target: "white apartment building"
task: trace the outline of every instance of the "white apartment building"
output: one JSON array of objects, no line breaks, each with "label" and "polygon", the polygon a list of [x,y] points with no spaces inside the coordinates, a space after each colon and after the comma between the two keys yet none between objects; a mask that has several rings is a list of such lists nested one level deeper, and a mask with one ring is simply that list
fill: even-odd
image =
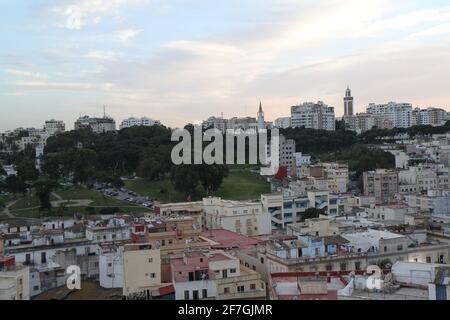
[{"label": "white apartment building", "polygon": [[349,241],[351,245],[355,252],[369,252],[392,253],[407,251],[409,242],[407,237],[402,235],[390,232],[379,230],[370,229],[364,232],[346,233],[342,234],[342,236]]},{"label": "white apartment building", "polygon": [[422,165],[424,164],[413,167],[411,167],[407,170],[403,170],[399,172],[399,192],[404,193],[414,193],[431,190],[438,189],[445,189],[449,188],[449,177],[448,168],[446,168],[442,165]]},{"label": "white apartment building", "polygon": [[111,132],[116,130],[116,125],[115,120],[109,117],[104,116],[103,118],[92,118],[88,116],[82,116],[84,117],[80,117],[75,123],[74,126],[75,130],[83,129],[84,128],[88,128],[92,130],[92,132],[97,133],[104,133]]},{"label": "white apartment building", "polygon": [[99,256],[99,282],[101,287],[106,288],[123,288],[124,280],[124,270],[123,247],[107,247],[101,249],[101,252]]},{"label": "white apartment building", "polygon": [[350,116],[345,116],[344,119],[347,129],[353,131],[357,132],[358,134],[363,133],[377,127],[381,126],[380,121],[380,117],[376,115],[368,113],[360,113]]},{"label": "white apartment building", "polygon": [[302,154],[302,152],[295,152],[293,155],[295,163],[295,166],[298,168],[304,165],[310,165],[311,163],[311,157],[310,155]]},{"label": "white apartment building", "polygon": [[390,102],[387,104],[377,104],[371,103],[367,108],[367,113],[379,116],[385,121],[389,122],[392,127],[403,128],[407,128],[412,126],[415,124],[413,116],[413,112],[412,105],[408,103],[402,103]]},{"label": "white apartment building", "polygon": [[398,191],[399,186],[398,179],[398,172],[394,170],[378,169],[376,171],[366,172],[365,171],[363,175],[364,193],[365,196],[375,196],[377,203],[385,203],[393,199],[393,198]]},{"label": "white apartment building", "polygon": [[210,229],[223,229],[249,236],[266,235],[271,233],[271,220],[269,212],[263,210],[263,207],[261,201],[252,202],[248,201],[230,201],[215,197],[203,198],[204,220],[203,225]]},{"label": "white apartment building", "polygon": [[277,128],[281,129],[285,129],[291,127],[291,117],[280,117],[282,118],[277,118],[274,122],[274,126]]},{"label": "white apartment building", "polygon": [[161,285],[161,259],[160,250],[154,248],[148,244],[134,244],[132,245],[125,245],[123,256],[123,268],[124,272],[123,277],[123,295],[126,297],[135,294],[143,294],[148,298],[150,298],[152,291],[159,288]]},{"label": "white apartment building", "polygon": [[[291,174],[293,168],[294,168],[296,160],[294,156],[296,149],[296,144],[295,140],[291,139],[287,139],[282,135],[280,135],[279,140],[279,167],[286,167],[288,174]],[[267,144],[267,152],[266,156],[269,162],[271,161],[272,157],[272,148],[271,144]]]},{"label": "white apartment building", "polygon": [[107,224],[102,223],[94,225],[88,225],[86,229],[86,238],[94,243],[109,242],[122,241],[131,239],[131,228],[129,225],[118,219],[113,219]]},{"label": "white apartment building", "polygon": [[124,119],[122,122],[119,128],[121,129],[119,130],[135,126],[153,126],[160,123],[159,121],[151,119],[146,117],[138,118],[130,117],[132,118]]},{"label": "white apartment building", "polygon": [[263,299],[266,295],[265,285],[261,278],[260,274],[241,265],[239,258],[233,256],[223,251],[213,251],[206,253],[195,251],[193,252],[185,252],[181,258],[172,259],[171,264],[172,279],[175,290],[175,300],[192,300],[209,299],[224,300],[247,299]]},{"label": "white apartment building", "polygon": [[364,208],[369,218],[381,221],[386,221],[397,222],[401,224],[405,222],[405,216],[412,215],[417,213],[417,209],[403,204],[394,204],[390,205],[384,205],[372,206],[368,208]]},{"label": "white apartment building", "polygon": [[405,195],[405,200],[408,206],[415,208],[420,211],[423,211],[431,213],[433,217],[438,219],[442,217],[446,219],[450,218],[450,190],[429,190],[426,195],[418,194],[409,194]]},{"label": "white apartment building", "polygon": [[226,129],[227,121],[221,117],[217,117],[211,116],[213,117],[209,117],[207,120],[203,121],[202,125],[203,129],[218,129],[220,132],[225,133]]},{"label": "white apartment building", "polygon": [[227,120],[226,121],[226,131],[229,132],[233,133],[237,132],[254,133],[258,132],[259,128],[259,124],[257,119],[253,117],[248,117],[240,118],[234,117]]},{"label": "white apartment building", "polygon": [[65,124],[63,121],[59,120],[52,119],[47,121],[46,120],[44,127],[44,131],[50,135],[54,135],[60,133],[65,132]]},{"label": "white apartment building", "polygon": [[424,125],[441,126],[445,124],[447,120],[447,112],[441,108],[437,108],[429,107],[431,108],[423,109],[417,108],[413,110],[413,120],[415,125]]},{"label": "white apartment building", "polygon": [[[24,266],[15,264],[9,267],[4,267],[0,266],[0,301],[7,300],[30,300],[30,287],[29,289],[30,276],[29,267]],[[2,261],[0,256],[0,265]]]},{"label": "white apartment building", "polygon": [[327,105],[320,101],[316,103],[307,102],[300,105],[294,106],[291,107],[291,126],[294,128],[302,127],[320,130],[335,131],[335,113],[334,108]]}]

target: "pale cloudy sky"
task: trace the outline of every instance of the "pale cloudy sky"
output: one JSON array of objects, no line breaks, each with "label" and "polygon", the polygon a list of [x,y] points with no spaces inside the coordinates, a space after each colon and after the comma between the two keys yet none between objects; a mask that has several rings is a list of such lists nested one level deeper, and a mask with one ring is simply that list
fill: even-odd
[{"label": "pale cloudy sky", "polygon": [[[118,121],[130,116],[146,116],[157,119],[170,126],[178,126],[223,113],[225,117],[255,115],[261,99],[268,120],[289,115],[290,106],[301,102],[322,100],[335,107],[338,117],[343,113],[342,97],[348,83],[352,87],[358,111],[363,111],[369,102],[407,101],[421,107],[438,106],[450,109],[450,1],[444,0],[219,0],[0,0],[0,131],[19,127],[41,126],[47,118],[63,119],[70,129],[79,114],[102,115],[102,104],[107,105],[107,112]],[[80,21],[75,18],[79,9]]]}]

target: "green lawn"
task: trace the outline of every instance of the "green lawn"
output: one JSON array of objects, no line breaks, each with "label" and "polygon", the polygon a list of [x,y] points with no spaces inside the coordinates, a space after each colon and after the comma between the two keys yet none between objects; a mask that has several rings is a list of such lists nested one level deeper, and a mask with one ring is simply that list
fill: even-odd
[{"label": "green lawn", "polygon": [[[17,202],[12,206],[10,208],[11,211],[29,208],[38,207],[40,204],[39,198],[33,193],[25,196],[21,195],[17,195]],[[50,200],[53,201],[58,200],[52,196],[51,195]]]},{"label": "green lawn", "polygon": [[[224,180],[221,187],[219,189],[214,195],[229,200],[240,200],[259,199],[261,194],[270,192],[270,184],[258,176],[247,171],[243,170],[231,170],[228,176]],[[140,179],[126,181],[126,188],[164,203],[186,201],[185,196],[181,193],[174,190],[174,186],[169,180],[150,182]],[[198,190],[198,195],[192,200],[200,200],[204,195],[203,188],[199,187]]]},{"label": "green lawn", "polygon": [[170,180],[159,181],[149,182],[142,179],[136,180],[130,180],[126,181],[126,188],[135,192],[143,196],[147,196],[155,200],[160,201],[164,203],[179,202],[187,201],[183,193],[174,190],[174,186]]},{"label": "green lawn", "polygon": [[9,201],[10,202],[14,200],[14,196],[12,195],[1,195],[0,197],[0,201],[3,201],[6,205]]},{"label": "green lawn", "polygon": [[54,192],[64,200],[78,200],[85,199],[93,201],[89,206],[135,206],[125,201],[118,200],[114,198],[104,195],[102,193],[92,190],[81,188],[77,188],[75,189],[71,189],[58,191]]},{"label": "green lawn", "polygon": [[228,200],[241,200],[260,199],[260,194],[270,193],[270,183],[266,182],[263,178],[255,174],[251,173],[247,171],[231,171],[228,176],[223,182],[216,194],[218,196]]},{"label": "green lawn", "polygon": [[[135,213],[148,212],[149,209],[136,206],[127,202],[118,200],[104,195],[96,191],[80,188],[73,188],[75,189],[59,190],[54,193],[60,196],[63,200],[67,200],[67,205],[72,203],[73,204],[75,200],[92,200],[88,207],[94,207],[95,213],[99,213],[102,207],[118,207],[122,213]],[[57,216],[61,215],[66,216],[71,216],[75,214],[85,215],[87,206],[71,207],[55,207],[49,212],[40,212],[38,207],[40,206],[39,200],[36,196],[31,195],[24,197],[20,197],[17,203],[10,208],[11,213],[18,217],[40,218],[46,216]],[[51,201],[57,201],[57,197],[51,196]]]}]

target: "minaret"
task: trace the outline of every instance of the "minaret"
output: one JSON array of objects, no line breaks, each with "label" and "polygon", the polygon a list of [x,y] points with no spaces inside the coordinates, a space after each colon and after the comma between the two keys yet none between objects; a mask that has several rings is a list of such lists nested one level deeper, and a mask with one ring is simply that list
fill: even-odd
[{"label": "minaret", "polygon": [[347,116],[353,116],[354,114],[353,106],[354,104],[354,99],[351,94],[351,91],[348,85],[345,95],[344,100],[344,115]]},{"label": "minaret", "polygon": [[265,125],[264,114],[262,107],[262,103],[260,102],[259,110],[257,115],[258,121],[258,130],[263,130],[265,129]]}]

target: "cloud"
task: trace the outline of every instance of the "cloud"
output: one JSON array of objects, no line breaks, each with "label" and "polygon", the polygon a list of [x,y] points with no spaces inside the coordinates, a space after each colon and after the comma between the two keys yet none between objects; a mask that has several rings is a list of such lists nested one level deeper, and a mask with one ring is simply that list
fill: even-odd
[{"label": "cloud", "polygon": [[114,61],[116,60],[118,55],[116,52],[112,51],[107,51],[95,50],[87,53],[84,57],[92,60],[99,61]]},{"label": "cloud", "polygon": [[25,90],[42,91],[46,92],[57,91],[71,91],[75,92],[84,91],[109,91],[114,88],[114,84],[110,83],[82,83],[60,82],[34,81],[14,81],[9,84]]},{"label": "cloud", "polygon": [[[112,17],[118,21],[123,20],[122,13],[125,8],[139,6],[151,3],[151,0],[78,0],[76,1],[72,1],[70,4],[53,6],[48,9],[51,14],[60,17],[64,18],[64,23],[60,22],[57,24],[62,27],[66,27],[70,21],[75,21],[76,30],[88,25],[95,25],[104,21],[103,16],[107,16]],[[74,16],[77,19],[73,20]]]},{"label": "cloud", "polygon": [[144,31],[144,29],[135,29],[129,28],[131,29],[122,29],[117,32],[117,36],[121,41],[125,42],[132,38],[136,37],[138,34]]},{"label": "cloud", "polygon": [[47,79],[48,77],[47,75],[42,73],[36,72],[25,71],[21,70],[13,69],[7,69],[3,71],[8,74],[20,77],[23,77],[37,79]]}]

